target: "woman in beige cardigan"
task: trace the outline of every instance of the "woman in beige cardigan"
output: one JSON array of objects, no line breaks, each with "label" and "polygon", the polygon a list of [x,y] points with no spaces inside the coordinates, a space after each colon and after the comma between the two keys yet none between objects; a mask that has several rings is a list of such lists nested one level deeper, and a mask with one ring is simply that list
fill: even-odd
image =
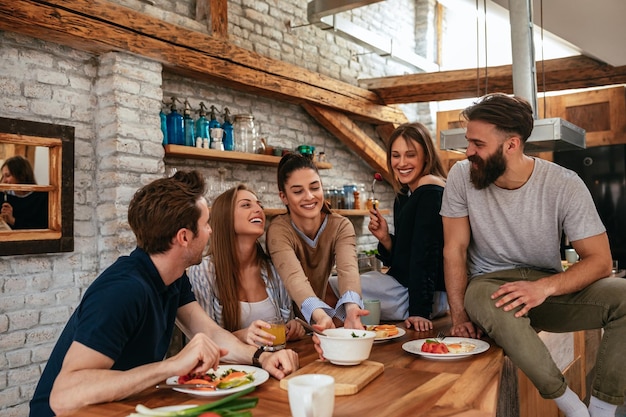
[{"label": "woman in beige cardigan", "polygon": [[[354,228],[349,220],[342,216],[332,213],[325,202],[321,179],[313,161],[297,153],[285,155],[281,160],[278,169],[278,180],[279,196],[287,208],[287,214],[277,216],[268,227],[266,244],[273,262],[291,297],[296,304],[302,317],[307,321],[325,328],[332,328],[343,323],[344,327],[363,329],[360,316],[368,314],[363,308],[360,281],[356,251],[356,237]],[[337,297],[327,284],[334,264],[336,266],[339,285],[339,296]]]}]

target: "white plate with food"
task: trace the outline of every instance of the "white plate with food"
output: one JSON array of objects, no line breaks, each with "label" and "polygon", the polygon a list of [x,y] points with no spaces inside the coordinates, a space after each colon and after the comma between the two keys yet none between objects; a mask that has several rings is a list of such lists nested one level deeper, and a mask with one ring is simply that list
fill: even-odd
[{"label": "white plate with food", "polygon": [[376,336],[373,342],[383,342],[402,337],[406,334],[406,330],[402,328],[397,327],[394,325],[367,325],[365,330],[376,332]]},{"label": "white plate with food", "polygon": [[[424,339],[420,339],[407,342],[402,345],[403,350],[410,353],[416,354],[429,359],[442,360],[450,360],[463,358],[482,353],[488,350],[490,346],[487,342],[477,339],[454,337],[447,337],[441,341],[435,338]],[[441,349],[435,353],[431,347],[436,344],[432,342],[438,342],[445,345],[445,349]],[[422,349],[425,344],[427,344],[425,352]],[[442,351],[447,349],[447,352]]]},{"label": "white plate with food", "polygon": [[[194,388],[176,387],[171,389],[181,392],[198,396],[209,397],[214,397],[228,395],[244,390],[252,386],[257,386],[262,384],[269,379],[269,373],[263,369],[252,366],[244,365],[219,365],[216,370],[210,370],[204,374],[197,374],[169,377],[166,381],[166,385],[194,384]],[[199,384],[204,383],[201,381],[206,381],[207,388],[195,388]]]}]

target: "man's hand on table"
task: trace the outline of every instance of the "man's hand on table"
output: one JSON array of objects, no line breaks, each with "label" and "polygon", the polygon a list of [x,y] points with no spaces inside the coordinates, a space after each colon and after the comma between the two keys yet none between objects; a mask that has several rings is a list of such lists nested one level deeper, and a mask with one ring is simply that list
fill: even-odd
[{"label": "man's hand on table", "polygon": [[470,320],[465,311],[460,314],[452,314],[452,326],[450,330],[451,336],[479,339],[481,338],[483,333],[481,329],[475,326]]},{"label": "man's hand on table", "polygon": [[276,352],[265,352],[259,357],[259,361],[263,369],[267,371],[272,376],[279,380],[296,371],[299,367],[299,358],[297,353],[290,349],[283,349]]},{"label": "man's hand on table", "polygon": [[404,322],[405,327],[408,329],[413,327],[415,331],[428,331],[433,329],[433,322],[423,317],[417,316],[409,316]]}]

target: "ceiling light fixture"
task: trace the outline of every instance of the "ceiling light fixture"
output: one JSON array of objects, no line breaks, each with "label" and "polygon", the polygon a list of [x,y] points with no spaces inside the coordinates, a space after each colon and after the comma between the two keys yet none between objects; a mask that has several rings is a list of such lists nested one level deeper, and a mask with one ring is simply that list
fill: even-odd
[{"label": "ceiling light fixture", "polygon": [[[526,142],[524,149],[531,153],[553,151],[576,150],[586,147],[585,136],[585,130],[561,118],[551,118],[537,119],[537,103],[536,68],[534,50],[532,15],[532,5],[531,0],[525,2],[517,0],[509,0],[509,12],[511,27],[513,89],[516,96],[525,98],[532,106],[535,119],[533,132]],[[440,132],[440,150],[461,150],[467,147],[464,128],[444,130]]]}]

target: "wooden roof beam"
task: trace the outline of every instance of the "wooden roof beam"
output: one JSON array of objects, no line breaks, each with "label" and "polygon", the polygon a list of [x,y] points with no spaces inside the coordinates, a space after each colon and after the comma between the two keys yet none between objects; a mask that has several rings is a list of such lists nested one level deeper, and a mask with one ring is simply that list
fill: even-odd
[{"label": "wooden roof beam", "polygon": [[342,113],[331,109],[309,104],[302,105],[306,111],[331,133],[339,139],[377,172],[380,172],[387,181],[391,182],[391,173],[388,171],[386,163],[386,151],[353,122],[349,117]]},{"label": "wooden roof beam", "polygon": [[123,6],[104,0],[49,0],[44,3],[36,0],[15,0],[10,2],[0,2],[0,30],[6,30],[92,52],[124,51],[155,60],[177,73],[204,81],[208,80],[237,90],[296,104],[310,104],[326,106],[348,114],[355,119],[374,124],[401,123],[407,118],[399,108],[382,104],[377,95],[369,91],[299,67],[275,60],[239,47],[225,40],[183,28]]},{"label": "wooden roof beam", "polygon": [[[513,93],[512,76],[512,65],[489,67],[486,72],[486,78],[484,68],[479,70],[471,69],[426,73],[360,80],[360,85],[375,93],[387,104],[429,102],[478,97],[490,92]],[[613,85],[626,83],[626,66],[614,67],[585,56],[571,57],[537,62],[538,82],[538,91],[544,92]],[[484,91],[486,84],[488,91]]]}]

